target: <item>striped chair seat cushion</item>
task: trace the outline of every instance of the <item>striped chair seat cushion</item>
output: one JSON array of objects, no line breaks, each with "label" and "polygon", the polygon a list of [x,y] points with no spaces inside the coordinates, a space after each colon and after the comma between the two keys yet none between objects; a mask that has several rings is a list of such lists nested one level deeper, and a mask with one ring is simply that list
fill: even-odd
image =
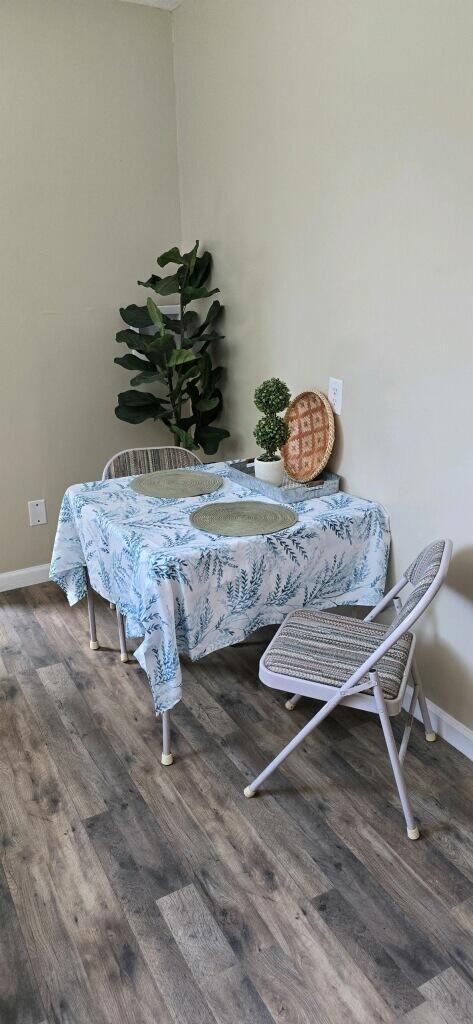
[{"label": "striped chair seat cushion", "polygon": [[[264,667],[273,673],[290,676],[340,688],[355,670],[377,649],[387,633],[386,625],[363,621],[332,613],[307,610],[301,610],[289,614],[281,626],[271,646],[263,656]],[[413,633],[406,633],[378,662],[377,669],[386,699],[396,699],[401,685],[413,638]]]}]

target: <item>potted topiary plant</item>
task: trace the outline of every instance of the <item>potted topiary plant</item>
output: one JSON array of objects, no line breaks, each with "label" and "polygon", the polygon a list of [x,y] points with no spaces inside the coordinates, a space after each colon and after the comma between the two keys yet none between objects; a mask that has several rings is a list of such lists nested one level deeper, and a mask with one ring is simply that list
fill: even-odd
[{"label": "potted topiary plant", "polygon": [[285,409],[290,400],[290,392],[286,384],[277,378],[271,378],[260,385],[255,389],[254,401],[257,409],[265,414],[257,423],[253,433],[258,445],[264,449],[263,454],[254,460],[255,477],[277,486],[282,484],[284,473],[283,462],[279,451],[289,438],[289,429],[286,423],[279,414]]}]

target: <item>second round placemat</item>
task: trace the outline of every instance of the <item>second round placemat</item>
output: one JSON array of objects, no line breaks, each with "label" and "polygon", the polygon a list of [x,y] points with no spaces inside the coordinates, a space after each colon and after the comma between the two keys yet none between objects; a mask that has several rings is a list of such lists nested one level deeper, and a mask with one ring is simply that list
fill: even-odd
[{"label": "second round placemat", "polygon": [[292,527],[298,520],[298,515],[291,509],[283,505],[254,501],[239,501],[237,502],[217,502],[200,507],[191,514],[190,519],[193,526],[205,532],[222,536],[230,536],[239,537],[271,534]]},{"label": "second round placemat", "polygon": [[174,470],[163,470],[148,474],[141,475],[133,480],[130,485],[136,492],[145,496],[164,498],[178,498],[193,497],[212,493],[222,486],[223,479],[218,475],[204,472],[184,469],[176,469]]}]

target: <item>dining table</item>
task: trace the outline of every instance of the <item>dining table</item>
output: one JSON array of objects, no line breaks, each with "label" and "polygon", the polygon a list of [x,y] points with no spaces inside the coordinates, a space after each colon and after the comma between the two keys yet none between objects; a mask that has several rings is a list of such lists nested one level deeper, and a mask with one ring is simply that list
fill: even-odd
[{"label": "dining table", "polygon": [[180,654],[194,661],[219,649],[241,642],[261,627],[280,623],[290,611],[301,608],[325,609],[343,606],[374,606],[384,594],[390,544],[389,518],[382,504],[342,492],[292,503],[298,521],[280,532],[253,536],[218,536],[194,527],[190,518],[195,509],[213,502],[241,502],[255,499],[273,502],[232,478],[230,466],[221,461],[197,468],[221,477],[221,487],[210,494],[180,498],[159,498],[138,493],[132,486],[133,476],[78,484],[68,487],[61,504],[49,576],[64,590],[71,606],[86,596],[88,579],[94,591],[115,605],[125,618],[127,637],[141,638],[134,655],[147,676],[157,714],[167,714],[180,699],[182,691]]}]

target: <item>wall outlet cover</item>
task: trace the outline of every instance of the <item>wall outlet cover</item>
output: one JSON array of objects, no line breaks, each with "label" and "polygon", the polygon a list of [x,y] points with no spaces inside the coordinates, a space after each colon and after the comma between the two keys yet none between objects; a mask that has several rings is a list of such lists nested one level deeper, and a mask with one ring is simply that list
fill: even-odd
[{"label": "wall outlet cover", "polygon": [[343,385],[343,381],[340,379],[329,377],[328,397],[329,401],[335,414],[340,415],[342,410]]},{"label": "wall outlet cover", "polygon": [[35,499],[28,502],[29,522],[30,526],[42,525],[47,523],[46,503],[44,499]]}]

